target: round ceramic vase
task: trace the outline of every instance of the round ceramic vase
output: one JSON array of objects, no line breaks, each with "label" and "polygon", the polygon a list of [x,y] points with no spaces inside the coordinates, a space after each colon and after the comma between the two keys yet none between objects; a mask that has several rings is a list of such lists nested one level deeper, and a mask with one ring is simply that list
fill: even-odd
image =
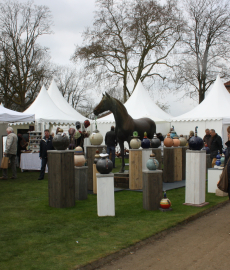
[{"label": "round ceramic vase", "polygon": [[221,166],[224,167],[225,157],[225,155],[223,153],[220,160],[221,162]]},{"label": "round ceramic vase", "polygon": [[147,138],[143,138],[143,140],[141,142],[141,146],[143,149],[147,149],[150,148],[150,140]]},{"label": "round ceramic vase", "polygon": [[184,135],[180,135],[179,139],[180,141],[180,146],[183,146],[181,147],[186,146],[187,142],[187,140],[182,136]]},{"label": "round ceramic vase", "polygon": [[140,141],[139,137],[132,137],[131,142],[130,140],[130,145],[132,149],[139,149],[141,146],[141,139]]},{"label": "round ceramic vase", "polygon": [[203,147],[204,142],[203,142],[202,138],[199,137],[195,135],[196,136],[191,137],[189,141],[189,148],[192,150],[201,150]]},{"label": "round ceramic vase", "polygon": [[172,138],[170,138],[170,134],[168,133],[166,138],[164,140],[164,145],[167,147],[172,147],[174,143]]},{"label": "round ceramic vase", "polygon": [[91,145],[101,145],[101,144],[103,141],[103,137],[99,131],[98,130],[94,130],[96,131],[93,131],[91,135],[89,137]]},{"label": "round ceramic vase", "polygon": [[100,158],[99,151],[98,149],[97,149],[95,154],[94,163],[95,165]]},{"label": "round ceramic vase", "polygon": [[109,156],[106,152],[104,148],[103,147],[102,154],[100,154],[100,158],[101,156],[100,160],[99,158],[96,164],[97,171],[101,174],[108,174],[112,171],[113,167],[113,162],[107,157]]},{"label": "round ceramic vase", "polygon": [[57,150],[66,150],[70,143],[68,136],[64,133],[58,132],[54,137],[52,141],[53,147]]},{"label": "round ceramic vase", "polygon": [[74,155],[74,164],[76,167],[80,167],[84,166],[85,162],[85,158],[84,156],[83,149],[79,146],[75,148]]},{"label": "round ceramic vase", "polygon": [[215,163],[218,167],[219,166],[221,165],[221,157],[219,149],[218,151],[218,155],[217,153],[216,159],[217,159]]},{"label": "round ceramic vase", "polygon": [[161,144],[161,142],[159,138],[158,139],[155,133],[151,141],[151,147],[154,148],[158,148]]},{"label": "round ceramic vase", "polygon": [[167,198],[163,198],[160,202],[160,204],[161,208],[165,209],[169,209],[171,205],[171,201]]},{"label": "round ceramic vase", "polygon": [[206,152],[206,154],[210,154],[210,149],[209,146],[208,148],[206,144],[202,149],[203,150],[207,151]]},{"label": "round ceramic vase", "polygon": [[151,154],[149,159],[148,160],[146,164],[146,167],[150,170],[157,170],[159,167],[159,162],[156,160],[155,155],[156,154]]},{"label": "round ceramic vase", "polygon": [[174,142],[173,146],[176,147],[180,146],[180,139],[179,141],[178,137],[174,137],[173,140],[173,144]]}]

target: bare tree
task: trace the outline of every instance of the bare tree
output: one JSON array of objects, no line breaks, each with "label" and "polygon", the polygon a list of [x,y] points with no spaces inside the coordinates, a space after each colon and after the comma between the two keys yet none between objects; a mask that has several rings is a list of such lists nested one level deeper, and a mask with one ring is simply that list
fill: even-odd
[{"label": "bare tree", "polygon": [[45,6],[39,6],[33,5],[33,2],[20,3],[11,1],[6,1],[0,4],[0,86],[1,84],[0,91],[2,95],[4,104],[6,106],[23,112],[31,103],[40,89],[42,80],[49,75],[49,60],[48,49],[40,46],[37,42],[38,38],[42,35],[51,33],[50,27],[52,23],[50,10]]},{"label": "bare tree", "polygon": [[199,94],[199,103],[203,101],[207,90],[216,78],[218,73],[222,77],[229,77],[230,37],[230,8],[229,1],[219,0],[185,0],[184,3],[185,15],[188,22],[180,52],[179,64],[175,70],[175,81],[177,84],[177,89],[181,89],[186,90],[186,94],[193,98]]},{"label": "bare tree", "polygon": [[167,1],[166,5],[161,5],[153,0],[97,0],[98,10],[95,17],[94,25],[91,30],[89,28],[83,33],[84,39],[84,45],[76,48],[73,59],[76,63],[79,59],[84,62],[87,70],[91,70],[96,77],[98,83],[114,79],[114,84],[118,85],[121,79],[123,86],[123,98],[125,103],[130,93],[127,87],[127,83],[130,77],[134,80],[134,88],[139,80],[143,81],[147,78],[151,78],[155,76],[163,76],[156,71],[156,66],[161,65],[171,66],[168,61],[168,57],[175,45],[180,39],[180,31],[183,23],[180,19],[178,10],[176,5],[176,1]]}]

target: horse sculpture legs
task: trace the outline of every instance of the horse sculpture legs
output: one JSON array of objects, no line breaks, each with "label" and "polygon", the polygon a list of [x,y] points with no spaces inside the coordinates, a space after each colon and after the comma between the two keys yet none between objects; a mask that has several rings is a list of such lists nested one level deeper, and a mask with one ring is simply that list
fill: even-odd
[{"label": "horse sculpture legs", "polygon": [[122,164],[121,168],[119,172],[122,173],[124,173],[125,168],[124,153],[124,142],[119,142],[121,153],[122,160]]}]

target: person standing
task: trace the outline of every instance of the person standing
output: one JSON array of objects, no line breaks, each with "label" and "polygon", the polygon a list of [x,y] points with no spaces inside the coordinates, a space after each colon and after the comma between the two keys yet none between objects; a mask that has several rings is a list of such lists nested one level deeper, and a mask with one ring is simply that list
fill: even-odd
[{"label": "person standing", "polygon": [[111,130],[110,131],[106,133],[105,138],[105,143],[107,147],[107,154],[110,154],[110,150],[112,152],[112,156],[113,168],[115,168],[115,147],[117,144],[115,130],[114,126],[111,126]]},{"label": "person standing", "polygon": [[52,140],[53,138],[50,134],[48,129],[45,130],[45,135],[41,141],[40,142],[40,149],[39,156],[41,160],[41,168],[40,175],[38,179],[39,180],[43,180],[44,178],[46,164],[48,163],[48,159],[47,150],[54,150],[54,148],[52,144]]},{"label": "person standing", "polygon": [[222,141],[221,137],[216,133],[214,129],[211,129],[210,132],[211,137],[210,150],[210,157],[212,160],[212,167],[214,167],[216,159],[217,153],[218,155],[218,150],[219,150],[221,154],[222,152],[222,147],[223,149]]},{"label": "person standing", "polygon": [[[4,156],[9,157],[10,163],[11,163],[12,175],[11,179],[16,179],[17,177],[16,164],[17,164],[16,160],[17,154],[17,140],[18,142],[17,136],[14,132],[12,127],[8,127],[6,130],[7,134],[6,146],[4,154]],[[3,169],[3,175],[0,179],[7,179],[8,177],[8,169]]]},{"label": "person standing", "polygon": [[228,126],[227,130],[228,136],[228,140],[225,144],[227,147],[225,155],[225,160],[224,167],[225,167],[227,163],[228,168],[227,166],[228,180],[228,191],[229,201],[230,199],[230,162],[228,162],[230,155],[230,126]]},{"label": "person standing", "polygon": [[209,147],[210,150],[211,142],[212,138],[210,134],[210,130],[209,129],[205,129],[205,132],[206,134],[203,138],[204,143],[208,145],[207,146]]}]

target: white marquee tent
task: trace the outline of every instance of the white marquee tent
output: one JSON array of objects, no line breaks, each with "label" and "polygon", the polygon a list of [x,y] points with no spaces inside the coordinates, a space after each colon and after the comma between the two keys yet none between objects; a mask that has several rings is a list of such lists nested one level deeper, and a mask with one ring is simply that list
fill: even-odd
[{"label": "white marquee tent", "polygon": [[179,136],[179,134],[188,135],[191,130],[195,131],[195,126],[198,126],[198,136],[203,137],[205,134],[205,128],[214,129],[223,139],[224,144],[227,140],[227,134],[226,130],[230,123],[230,95],[218,75],[209,93],[205,98],[200,104],[190,111],[182,115],[173,118],[171,124]]},{"label": "white marquee tent", "polygon": [[[139,81],[135,88],[135,89],[131,96],[128,100],[124,105],[132,118],[136,119],[146,117],[151,118],[156,124],[156,131],[165,134],[169,132],[170,128],[170,120],[172,117],[157,106],[141,83],[141,81]],[[97,125],[104,138],[106,132],[110,130],[111,125],[115,125],[115,120],[112,113],[108,115],[97,120]]]},{"label": "white marquee tent", "polygon": [[52,100],[58,108],[64,112],[68,115],[75,118],[75,122],[78,121],[81,123],[83,123],[86,118],[74,109],[65,99],[62,95],[57,86],[54,80],[55,79],[53,79],[50,86],[49,85],[48,93]]},{"label": "white marquee tent", "polygon": [[0,108],[0,122],[5,122],[9,123],[18,122],[31,122],[35,121],[35,114],[33,113],[23,113],[11,110],[6,108],[1,105]]}]

